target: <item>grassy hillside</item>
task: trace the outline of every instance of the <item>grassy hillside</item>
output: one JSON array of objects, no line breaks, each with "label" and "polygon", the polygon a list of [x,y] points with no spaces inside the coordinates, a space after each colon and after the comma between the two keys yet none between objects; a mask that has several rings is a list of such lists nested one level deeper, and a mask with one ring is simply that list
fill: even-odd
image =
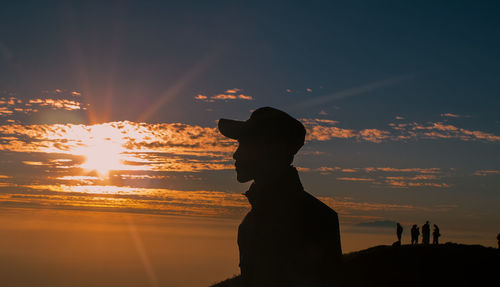
[{"label": "grassy hillside", "polygon": [[[421,287],[428,286],[500,286],[500,250],[477,245],[468,245],[449,243],[441,245],[418,245],[414,246],[404,245],[399,247],[387,246],[378,246],[357,252],[345,254],[343,260],[343,275],[340,279],[341,286],[347,287],[370,286],[382,286],[386,287],[395,286],[406,287],[417,286]],[[233,287],[240,286],[240,277],[236,276],[216,284],[211,287]]]}]

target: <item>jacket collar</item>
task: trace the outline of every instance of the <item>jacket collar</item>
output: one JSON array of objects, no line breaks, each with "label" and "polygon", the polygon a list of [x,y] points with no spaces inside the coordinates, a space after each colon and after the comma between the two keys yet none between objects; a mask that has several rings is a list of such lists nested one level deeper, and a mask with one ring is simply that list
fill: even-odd
[{"label": "jacket collar", "polygon": [[283,171],[280,175],[265,182],[253,182],[248,191],[244,193],[252,207],[252,209],[260,209],[269,206],[276,206],[277,201],[283,200],[300,191],[303,191],[303,187],[300,180],[297,170],[292,166]]}]

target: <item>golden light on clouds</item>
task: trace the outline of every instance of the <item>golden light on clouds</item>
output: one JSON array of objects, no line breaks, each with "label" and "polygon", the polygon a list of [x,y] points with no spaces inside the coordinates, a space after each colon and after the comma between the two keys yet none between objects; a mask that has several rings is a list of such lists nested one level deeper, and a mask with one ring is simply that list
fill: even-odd
[{"label": "golden light on clouds", "polygon": [[[234,150],[235,142],[222,138],[215,128],[211,128],[177,123],[169,124],[152,124],[123,121],[90,125],[61,124],[43,125],[22,125],[16,124],[0,125],[0,150],[6,151],[74,155],[84,157],[84,161],[79,167],[89,171],[95,170],[102,176],[106,176],[110,170],[163,170],[186,171],[232,169],[230,155]],[[26,161],[26,164],[35,165],[34,161]],[[63,165],[65,161],[60,161],[58,165]],[[45,165],[41,161],[37,165]]]},{"label": "golden light on clouds", "polygon": [[231,100],[245,100],[250,101],[254,99],[252,96],[246,95],[242,93],[240,93],[244,90],[236,88],[232,88],[234,89],[228,89],[222,93],[217,94],[210,97],[202,94],[199,94],[194,97],[195,100],[198,100],[206,102],[214,102],[218,100],[226,101]]},{"label": "golden light on clouds", "polygon": [[[416,122],[408,123],[389,123],[388,126],[393,130],[386,130],[371,128],[358,130],[341,128],[336,125],[340,122],[331,120],[319,119],[301,119],[307,130],[306,140],[311,141],[327,141],[340,139],[362,141],[376,143],[417,140],[421,139],[432,140],[455,139],[466,141],[492,142],[496,143],[500,142],[500,136],[495,134],[477,130],[470,130],[458,127],[453,125],[440,122],[433,122],[422,124]],[[405,118],[397,117],[401,120]]]},{"label": "golden light on clouds", "polygon": [[[186,214],[210,216],[240,216],[249,208],[241,189],[229,190],[223,183],[213,183],[223,177],[225,182],[230,180],[225,173],[234,171],[232,155],[237,145],[236,141],[222,137],[215,126],[204,126],[181,123],[156,123],[119,121],[91,124],[60,123],[56,124],[22,124],[21,116],[27,117],[41,111],[61,110],[80,113],[89,106],[81,102],[78,93],[73,93],[65,99],[44,97],[21,101],[16,98],[4,98],[0,102],[0,152],[11,159],[3,161],[18,164],[11,170],[1,171],[0,182],[0,202],[7,206],[39,206],[55,208],[70,208],[108,209],[150,213]],[[480,131],[466,130],[445,122],[404,123],[401,116],[398,123],[390,123],[388,129],[372,128],[357,129],[343,128],[344,123],[331,119],[315,118],[301,120],[307,128],[307,142],[343,141],[353,143],[362,142],[379,143],[425,139],[456,139],[464,141],[500,142],[497,135]],[[342,186],[360,186],[364,188],[428,190],[450,189],[454,186],[448,175],[455,171],[435,167],[341,166],[337,163],[331,166],[321,164],[297,168],[304,173],[315,173]],[[367,217],[373,218],[374,214],[359,214],[359,212],[378,212],[420,209],[412,205],[363,202],[334,199],[325,196],[322,200],[334,206],[343,216],[356,220]],[[207,102],[234,100],[253,100],[239,89],[229,89],[207,96],[200,94],[194,99]],[[477,169],[473,175],[495,177],[498,173],[498,169]],[[319,155],[324,151],[306,151],[300,156]]]}]

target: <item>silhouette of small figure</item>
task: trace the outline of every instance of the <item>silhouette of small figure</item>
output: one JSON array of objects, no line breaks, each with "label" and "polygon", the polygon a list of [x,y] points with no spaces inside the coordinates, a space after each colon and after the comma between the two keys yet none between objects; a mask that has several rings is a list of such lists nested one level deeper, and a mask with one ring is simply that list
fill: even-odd
[{"label": "silhouette of small figure", "polygon": [[497,240],[498,242],[497,241],[498,245],[498,249],[500,249],[500,232],[497,236]]},{"label": "silhouette of small figure", "polygon": [[439,228],[436,224],[432,225],[434,226],[433,235],[433,244],[439,244],[439,237],[441,236]]},{"label": "silhouette of small figure", "polygon": [[397,229],[396,231],[399,244],[401,244],[401,239],[403,231],[403,227],[399,224],[401,223],[397,223]]},{"label": "silhouette of small figure", "polygon": [[420,232],[418,226],[415,224],[414,224],[411,229],[411,244],[418,244],[418,238],[420,234]]},{"label": "silhouette of small figure", "polygon": [[335,211],[304,190],[296,169],[291,165],[295,155],[304,143],[306,131],[302,123],[282,111],[268,107],[256,109],[247,121],[238,121],[226,119],[219,119],[218,128],[222,135],[239,141],[239,145],[234,155],[237,179],[240,183],[254,181],[245,194],[252,208],[240,225],[238,231],[238,242],[240,257],[240,267],[243,286],[333,286],[337,283],[342,255],[338,217]]},{"label": "silhouette of small figure", "polygon": [[428,221],[426,221],[426,222],[422,227],[422,244],[427,245],[430,243],[430,226]]}]

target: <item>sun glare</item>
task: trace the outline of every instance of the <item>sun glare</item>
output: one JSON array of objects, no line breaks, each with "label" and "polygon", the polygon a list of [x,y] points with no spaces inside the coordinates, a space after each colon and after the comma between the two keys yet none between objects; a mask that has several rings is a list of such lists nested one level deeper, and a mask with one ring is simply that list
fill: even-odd
[{"label": "sun glare", "polygon": [[125,168],[125,166],[122,162],[121,157],[122,152],[124,152],[123,144],[123,140],[118,130],[113,127],[105,125],[100,125],[98,126],[93,126],[90,131],[90,137],[86,139],[85,146],[75,153],[85,156],[85,162],[80,166],[88,171],[96,171],[100,177],[108,177],[110,170],[121,170]]},{"label": "sun glare", "polygon": [[119,170],[123,168],[120,158],[120,147],[115,144],[105,142],[95,146],[89,146],[83,153],[86,159],[84,163],[80,166],[89,171],[97,171],[98,174],[103,177],[107,177],[111,170]]}]

